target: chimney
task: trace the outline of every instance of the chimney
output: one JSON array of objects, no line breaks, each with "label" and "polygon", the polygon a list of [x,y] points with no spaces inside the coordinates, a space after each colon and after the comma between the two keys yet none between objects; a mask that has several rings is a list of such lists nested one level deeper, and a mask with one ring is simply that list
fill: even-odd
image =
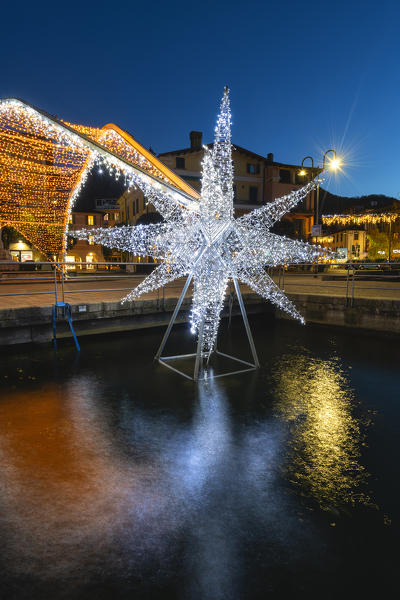
[{"label": "chimney", "polygon": [[189,135],[190,135],[190,144],[191,150],[201,150],[202,146],[202,132],[198,131],[191,131]]},{"label": "chimney", "polygon": [[274,157],[273,153],[268,153],[267,157],[267,161],[271,163],[274,162]]}]

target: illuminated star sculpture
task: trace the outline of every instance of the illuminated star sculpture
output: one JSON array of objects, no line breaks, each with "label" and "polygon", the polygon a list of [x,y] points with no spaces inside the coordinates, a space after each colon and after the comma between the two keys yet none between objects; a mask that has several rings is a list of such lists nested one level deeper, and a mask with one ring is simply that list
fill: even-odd
[{"label": "illuminated star sculpture", "polygon": [[193,296],[190,316],[191,332],[198,336],[197,353],[190,355],[196,357],[194,379],[198,379],[199,369],[204,358],[208,361],[213,351],[222,354],[215,348],[220,318],[229,281],[233,280],[255,363],[244,363],[246,370],[258,367],[258,361],[239,288],[238,281],[246,284],[261,296],[304,323],[303,318],[292,303],[266,272],[265,267],[298,262],[309,262],[326,251],[321,248],[270,233],[269,228],[316,187],[314,182],[255,210],[237,219],[233,217],[233,174],[229,90],[225,88],[215,130],[215,140],[211,150],[205,146],[202,166],[201,197],[196,209],[189,209],[175,204],[173,210],[163,211],[165,222],[158,224],[78,231],[72,234],[82,239],[88,239],[89,234],[98,243],[132,253],[137,256],[151,256],[163,262],[124,298],[123,302],[134,300],[146,293],[161,287],[178,278],[186,276],[187,280],[156,358],[172,368],[166,361],[174,357],[161,357],[168,337],[190,283],[193,279]]}]

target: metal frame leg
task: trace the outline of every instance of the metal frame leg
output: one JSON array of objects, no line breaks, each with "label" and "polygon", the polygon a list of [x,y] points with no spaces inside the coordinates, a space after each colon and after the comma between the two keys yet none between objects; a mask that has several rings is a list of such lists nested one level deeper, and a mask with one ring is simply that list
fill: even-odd
[{"label": "metal frame leg", "polygon": [[172,316],[159,348],[155,356],[155,360],[159,360],[163,351],[169,336],[174,323],[176,319],[181,306],[189,286],[192,279],[193,275],[189,275],[186,281],[185,285],[183,289],[180,297],[175,308]]},{"label": "metal frame leg", "polygon": [[[162,365],[192,381],[196,381],[207,378],[207,372],[204,377],[199,377],[203,359],[202,345],[203,339],[204,320],[200,325],[196,351],[195,353],[171,356],[161,356],[182,303],[190,283],[192,276],[189,276],[174,311],[160,346],[155,357]],[[260,367],[259,362],[242,297],[237,279],[233,277],[235,291],[237,296],[249,343],[253,360],[253,363],[246,361],[225,353],[221,352],[215,348],[214,353],[242,364],[244,366],[238,370],[212,376],[215,378],[252,371]],[[171,365],[168,361],[188,359],[192,359],[195,358],[195,363],[193,377],[187,374]]]},{"label": "metal frame leg", "polygon": [[243,299],[241,294],[239,285],[237,280],[234,276],[233,280],[235,288],[236,294],[238,298],[240,308],[246,331],[250,347],[256,369],[260,366],[255,346],[251,331],[248,320],[244,305]]}]

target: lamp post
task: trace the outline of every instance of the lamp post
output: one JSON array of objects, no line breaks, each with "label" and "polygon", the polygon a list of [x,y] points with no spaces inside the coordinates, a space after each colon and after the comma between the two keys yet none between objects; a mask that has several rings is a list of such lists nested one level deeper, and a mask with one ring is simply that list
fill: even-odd
[{"label": "lamp post", "polygon": [[[309,156],[307,156],[302,159],[300,172],[298,174],[299,176],[304,177],[307,175],[307,171],[304,168],[304,163],[307,159],[311,161],[311,177],[314,178],[314,161],[313,157]],[[311,193],[313,197],[314,191],[311,192]],[[310,209],[312,205],[312,203],[311,202],[310,205]]]},{"label": "lamp post", "polygon": [[314,169],[314,161],[313,157],[309,156],[305,156],[307,157],[304,157],[301,163],[302,170],[300,171],[299,175],[304,176],[306,173],[307,172],[303,169],[304,165],[304,161],[308,159],[311,160],[312,172]]},{"label": "lamp post", "polygon": [[[317,168],[322,174],[325,171],[327,158],[330,153],[334,156],[329,159],[329,166],[332,170],[336,170],[339,166],[340,162],[337,157],[336,151],[333,149],[329,149],[323,154],[322,165],[322,169]],[[316,198],[315,219],[314,226],[319,226],[319,203],[320,185],[318,179],[316,190]],[[307,156],[302,159],[301,165],[301,169],[299,173],[300,176],[306,176],[306,171],[304,168],[304,163],[307,159],[311,161],[311,168],[314,175],[314,160],[312,156]],[[317,232],[315,235],[318,236]]]},{"label": "lamp post", "polygon": [[[335,170],[339,167],[339,163],[335,149],[329,149],[323,154],[322,175],[325,171],[326,159],[328,154],[331,153],[333,154],[333,159],[330,160],[330,167]],[[318,225],[319,223],[319,193],[320,187],[319,180],[317,184],[316,199],[316,217],[315,224]]]}]

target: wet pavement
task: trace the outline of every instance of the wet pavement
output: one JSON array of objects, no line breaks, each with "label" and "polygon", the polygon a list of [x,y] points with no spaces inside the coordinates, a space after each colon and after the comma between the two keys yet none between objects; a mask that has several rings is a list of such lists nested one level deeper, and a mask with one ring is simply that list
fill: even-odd
[{"label": "wet pavement", "polygon": [[[379,280],[356,280],[354,284],[354,291],[351,276],[347,282],[344,274],[341,278],[325,280],[322,274],[316,275],[305,273],[300,274],[290,273],[285,273],[284,278],[277,275],[272,276],[275,282],[290,295],[302,294],[343,298],[366,298],[380,300],[400,300],[400,280],[389,281],[383,277]],[[64,285],[65,301],[71,304],[77,304],[109,302],[118,302],[143,280],[143,276],[137,275],[99,275],[93,276],[79,274],[70,276]],[[26,274],[24,279],[20,278],[12,281],[5,278],[0,280],[0,310],[33,307],[52,306],[55,302],[55,286],[51,276],[45,275],[41,281],[39,275],[30,276]],[[185,280],[179,279],[160,289],[143,295],[141,299],[152,299],[177,298],[181,293]],[[62,300],[62,287],[59,283],[57,288],[58,300]],[[248,286],[240,285],[243,293],[252,292]],[[265,301],[260,298],[260,303]]]}]

